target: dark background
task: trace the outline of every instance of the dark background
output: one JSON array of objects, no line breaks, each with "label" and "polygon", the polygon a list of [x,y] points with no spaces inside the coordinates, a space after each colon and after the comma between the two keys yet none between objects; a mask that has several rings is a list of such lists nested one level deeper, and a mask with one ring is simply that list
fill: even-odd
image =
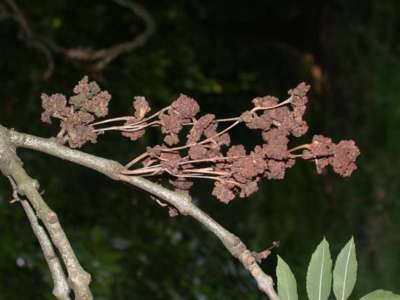
[{"label": "dark background", "polygon": [[[235,116],[250,106],[252,97],[270,94],[285,98],[287,90],[304,80],[312,85],[311,99],[306,116],[311,128],[307,136],[308,140],[317,132],[335,139],[355,139],[362,153],[358,161],[359,168],[351,178],[344,179],[329,172],[324,176],[318,176],[313,163],[301,162],[288,172],[285,181],[266,181],[259,192],[249,199],[239,199],[228,206],[215,201],[209,183],[198,183],[192,193],[199,206],[230,230],[236,233],[254,250],[262,250],[278,239],[282,245],[276,252],[290,264],[298,280],[301,298],[305,298],[305,272],[311,253],[324,235],[329,240],[333,256],[354,234],[359,258],[358,280],[353,299],[380,287],[400,293],[400,207],[398,182],[400,123],[400,1],[347,0],[325,1],[229,1],[141,1],[156,21],[157,30],[144,46],[119,57],[100,72],[92,73],[87,63],[68,60],[54,53],[55,69],[49,80],[42,79],[47,63],[42,53],[29,45],[15,22],[7,16],[8,5],[0,0],[0,124],[43,137],[55,135],[57,127],[40,123],[41,92],[71,94],[72,87],[86,73],[112,94],[111,115],[130,114],[133,95],[145,95],[155,111],[171,102],[182,91],[198,100],[204,112],[213,112],[222,117]],[[47,203],[59,214],[61,222],[84,267],[93,275],[92,286],[96,299],[263,299],[251,277],[225,250],[218,240],[190,218],[169,218],[166,210],[156,205],[146,194],[79,166],[38,153],[21,149],[20,154],[30,175],[39,180]],[[36,37],[45,42],[53,41],[65,47],[106,47],[130,38],[143,30],[143,22],[128,10],[111,1],[67,0],[30,1],[20,0],[18,4]],[[4,176],[0,181],[0,299],[51,299],[51,279],[38,245],[20,205],[10,205],[11,190]],[[115,135],[101,137],[98,144],[85,146],[84,151],[125,162],[149,145],[160,141],[156,129],[137,142],[130,142]],[[236,143],[254,145],[254,137],[243,127],[232,132]],[[267,273],[274,274],[276,259],[274,254],[262,266]]]}]

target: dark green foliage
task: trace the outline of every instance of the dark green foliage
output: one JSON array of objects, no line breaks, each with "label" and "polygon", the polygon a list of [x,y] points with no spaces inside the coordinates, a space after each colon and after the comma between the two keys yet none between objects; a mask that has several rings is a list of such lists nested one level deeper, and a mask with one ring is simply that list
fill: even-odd
[{"label": "dark green foliage", "polygon": [[[356,246],[352,237],[341,250],[335,260],[334,267],[332,270],[332,258],[329,245],[325,237],[316,248],[311,257],[307,270],[306,279],[307,295],[309,300],[327,300],[332,293],[331,289],[332,287],[335,299],[340,300],[347,300],[352,293],[358,276],[363,274],[357,274],[358,265],[357,261]],[[296,278],[288,265],[279,255],[276,271],[278,291],[281,300],[297,300],[298,296]],[[399,300],[400,296],[388,291],[379,289],[365,295],[362,299],[371,299],[381,300],[386,299]]]}]

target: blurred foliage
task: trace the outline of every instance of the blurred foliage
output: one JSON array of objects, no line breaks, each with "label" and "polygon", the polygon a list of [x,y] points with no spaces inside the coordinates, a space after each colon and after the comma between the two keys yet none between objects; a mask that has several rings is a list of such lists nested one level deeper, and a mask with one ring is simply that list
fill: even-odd
[{"label": "blurred foliage", "polygon": [[[265,182],[260,192],[250,199],[236,201],[227,207],[211,197],[208,183],[199,183],[193,193],[196,202],[226,227],[236,233],[254,250],[265,249],[275,240],[281,240],[279,254],[287,260],[297,278],[304,278],[309,254],[324,235],[331,241],[332,253],[336,256],[344,241],[354,234],[358,250],[359,272],[355,296],[380,288],[400,292],[398,277],[400,273],[400,187],[398,183],[400,123],[399,87],[400,83],[400,2],[396,0],[378,1],[335,0],[331,1],[252,1],[251,5],[237,1],[192,1],[175,0],[142,2],[157,22],[157,32],[143,47],[121,56],[100,73],[91,74],[86,64],[69,61],[55,54],[55,72],[48,81],[42,79],[47,62],[42,54],[25,43],[15,22],[2,13],[6,3],[0,3],[0,123],[31,134],[50,136],[56,134],[56,127],[40,124],[40,92],[70,93],[72,86],[86,73],[112,93],[111,115],[120,115],[131,111],[131,103],[133,95],[145,95],[155,109],[161,108],[182,91],[200,101],[203,112],[213,112],[221,116],[233,116],[249,106],[252,97],[270,94],[284,97],[288,89],[303,80],[312,83],[313,91],[307,116],[311,129],[309,134],[322,133],[333,137],[355,139],[362,152],[358,170],[349,180],[330,175],[317,176],[312,164],[301,163],[288,172],[287,181]],[[83,265],[92,273],[95,299],[262,299],[251,277],[228,254],[214,237],[192,220],[181,217],[172,219],[145,194],[81,167],[40,154],[21,150],[20,154],[30,175],[38,179],[48,204],[56,211]],[[43,40],[51,40],[65,47],[108,47],[144,30],[141,21],[127,10],[110,1],[42,0],[34,2],[19,0],[18,4],[30,23],[32,30]],[[7,180],[0,177],[0,299],[51,299],[52,283],[41,253],[21,208],[8,202],[11,192]],[[149,145],[159,142],[159,135],[154,131],[134,145],[113,135],[101,138],[99,144],[86,147],[85,151],[125,162]],[[251,145],[254,138],[244,128],[234,131],[236,142]],[[277,259],[272,256],[262,265],[266,272],[273,273]]]}]

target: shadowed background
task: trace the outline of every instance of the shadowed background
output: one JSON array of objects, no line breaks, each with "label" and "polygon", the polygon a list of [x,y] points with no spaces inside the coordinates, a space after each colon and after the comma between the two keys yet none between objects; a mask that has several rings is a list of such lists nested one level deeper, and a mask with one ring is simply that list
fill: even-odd
[{"label": "shadowed background", "polygon": [[[251,5],[240,1],[154,1],[142,3],[156,23],[156,30],[143,45],[117,57],[101,70],[93,71],[93,64],[68,58],[56,51],[61,47],[101,48],[111,46],[139,35],[147,28],[143,19],[122,5],[123,1],[53,0],[32,2],[25,0],[16,2],[27,21],[30,35],[17,23],[9,0],[0,3],[0,124],[25,132],[46,137],[57,134],[57,124],[49,126],[40,122],[41,92],[70,94],[75,83],[87,74],[113,95],[110,105],[110,116],[132,113],[132,96],[145,95],[154,111],[170,103],[182,91],[199,101],[203,113],[212,112],[221,117],[235,116],[251,106],[251,99],[257,96],[272,95],[285,99],[288,90],[304,80],[312,85],[306,119],[311,127],[306,137],[292,143],[299,144],[319,133],[338,139],[354,139],[360,148],[359,168],[351,178],[343,179],[331,173],[318,177],[313,163],[301,162],[287,172],[285,181],[265,181],[257,194],[248,199],[239,199],[226,206],[211,196],[211,184],[203,182],[197,184],[191,193],[197,204],[230,230],[237,234],[254,250],[262,250],[278,239],[282,245],[277,251],[291,266],[297,278],[300,291],[305,299],[305,274],[310,255],[323,236],[327,237],[334,256],[350,237],[354,234],[359,258],[358,282],[353,296],[360,296],[380,287],[399,293],[400,255],[400,207],[398,182],[400,123],[400,2],[396,0],[382,1],[337,0],[333,1],[252,1]],[[21,150],[20,154],[30,175],[39,180],[45,199],[58,214],[66,232],[83,265],[93,276],[92,288],[96,299],[263,299],[252,279],[214,237],[189,218],[169,218],[166,210],[156,205],[146,194],[83,168],[39,153]],[[10,203],[11,190],[5,177],[0,179],[0,299],[51,299],[51,279],[41,252],[21,207]],[[100,136],[98,144],[84,146],[84,151],[125,162],[160,140],[157,130],[149,130],[147,136],[136,142],[131,142],[116,135]],[[259,141],[243,126],[231,132],[234,142],[252,146]],[[264,270],[273,275],[276,262],[275,254],[263,263]],[[50,52],[54,68],[50,77],[42,78],[49,66],[46,51]],[[44,51],[34,43],[38,41],[46,46]]]}]

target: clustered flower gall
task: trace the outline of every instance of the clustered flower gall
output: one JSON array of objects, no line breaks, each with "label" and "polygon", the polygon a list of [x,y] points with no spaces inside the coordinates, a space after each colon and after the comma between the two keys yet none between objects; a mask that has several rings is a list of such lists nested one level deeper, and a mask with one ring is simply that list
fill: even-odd
[{"label": "clustered flower gall", "polygon": [[57,136],[62,142],[68,142],[71,148],[79,148],[89,141],[93,143],[96,143],[97,134],[91,124],[97,117],[105,117],[108,113],[108,106],[111,96],[107,91],[101,91],[100,87],[94,82],[88,82],[86,75],[74,88],[75,95],[70,97],[67,102],[65,95],[59,94],[54,94],[50,96],[44,93],[41,95],[42,105],[44,111],[41,116],[42,122],[51,123],[51,118],[60,119],[60,124],[61,130]]},{"label": "clustered flower gall", "polygon": [[[87,142],[96,142],[97,135],[109,131],[118,131],[124,136],[134,141],[145,135],[145,130],[151,127],[159,127],[164,137],[164,144],[147,147],[146,151],[126,164],[123,174],[130,176],[149,176],[168,175],[170,184],[178,191],[187,192],[192,187],[194,179],[202,178],[214,181],[212,194],[224,203],[228,203],[237,197],[245,198],[257,191],[259,182],[263,179],[284,179],[287,169],[293,167],[297,159],[314,161],[318,173],[328,166],[341,176],[350,176],[357,167],[355,162],[360,153],[354,141],[344,140],[336,144],[329,138],[319,135],[314,136],[311,143],[288,149],[290,138],[303,136],[309,128],[303,118],[308,100],[309,85],[302,83],[288,92],[289,97],[280,103],[278,98],[269,96],[252,99],[253,107],[239,116],[227,119],[218,119],[212,113],[199,116],[200,108],[197,102],[188,96],[181,94],[168,106],[150,115],[151,109],[145,97],[134,97],[133,106],[133,115],[107,119],[95,122],[96,117],[105,117],[108,113],[108,104],[111,98],[107,91],[102,91],[95,82],[89,82],[85,76],[74,89],[75,95],[68,99],[62,94],[42,95],[43,114],[41,120],[50,124],[50,117],[61,120],[61,130],[58,135],[61,142],[68,143],[72,148],[80,147]],[[261,143],[248,152],[243,145],[232,145],[229,130],[242,123],[251,130],[259,130]],[[188,134],[183,136],[182,129],[189,126]],[[222,124],[226,124],[223,129],[218,129]]]}]

